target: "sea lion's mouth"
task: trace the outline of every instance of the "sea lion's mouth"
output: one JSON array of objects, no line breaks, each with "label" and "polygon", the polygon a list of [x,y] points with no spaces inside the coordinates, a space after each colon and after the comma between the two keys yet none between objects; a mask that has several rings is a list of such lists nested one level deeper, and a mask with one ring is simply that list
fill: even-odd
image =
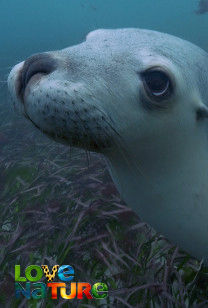
[{"label": "sea lion's mouth", "polygon": [[[31,118],[32,117],[25,112],[25,117],[37,128],[51,139],[64,144],[85,149],[90,151],[99,152],[103,152],[112,146],[112,132],[110,135],[110,131],[107,127],[101,132],[102,128],[99,126],[90,129],[90,120],[87,127],[85,125],[86,132],[84,132],[82,128],[82,124],[73,127],[72,121],[68,120],[69,125],[66,125],[67,120],[63,119],[60,123],[60,125],[54,125],[56,126],[51,125],[50,127],[45,127]],[[56,118],[56,123],[58,120]],[[94,119],[93,117],[92,123]],[[44,120],[47,121],[47,119]]]},{"label": "sea lion's mouth", "polygon": [[89,134],[78,134],[80,133],[66,131],[66,132],[60,128],[55,131],[56,130],[47,130],[40,126],[29,117],[27,113],[25,116],[34,126],[51,139],[64,144],[85,149],[91,151],[98,152],[102,152],[106,149],[110,148],[112,144],[112,139],[108,136],[104,134],[101,136],[95,133],[89,132],[87,133]]}]

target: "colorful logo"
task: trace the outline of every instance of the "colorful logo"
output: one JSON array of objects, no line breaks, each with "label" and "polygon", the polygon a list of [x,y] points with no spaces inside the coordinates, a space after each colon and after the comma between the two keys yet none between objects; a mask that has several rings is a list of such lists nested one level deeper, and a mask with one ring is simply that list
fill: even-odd
[{"label": "colorful logo", "polygon": [[[64,299],[75,299],[73,298],[82,299],[85,297],[88,299],[103,299],[108,296],[108,287],[105,283],[99,282],[92,285],[87,282],[71,282],[74,278],[74,270],[72,266],[68,265],[61,265],[63,266],[56,265],[52,267],[51,272],[47,265],[32,265],[28,266],[25,270],[25,276],[21,276],[21,269],[20,265],[15,265],[15,295],[18,300],[22,296],[28,299],[41,299],[46,298],[47,288],[51,288],[51,298],[56,300],[59,296]],[[40,282],[44,274],[47,279],[48,283]],[[58,279],[62,282],[53,282],[53,281],[57,275]]]}]

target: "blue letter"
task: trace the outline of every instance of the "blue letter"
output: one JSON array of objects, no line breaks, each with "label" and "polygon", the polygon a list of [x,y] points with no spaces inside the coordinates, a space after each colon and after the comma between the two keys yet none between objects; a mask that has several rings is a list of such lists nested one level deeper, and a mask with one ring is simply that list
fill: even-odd
[{"label": "blue letter", "polygon": [[26,282],[26,289],[23,288],[20,283],[15,283],[15,295],[17,299],[20,299],[21,296],[20,296],[22,292],[22,295],[26,297],[28,299],[30,299],[30,282]]},{"label": "blue letter", "polygon": [[32,292],[32,298],[35,299],[41,299],[46,297],[46,287],[45,283],[40,282],[38,283],[34,283],[33,286],[38,288],[36,290],[35,288]]},{"label": "blue letter", "polygon": [[[63,281],[68,282],[72,280],[73,280],[74,276],[74,271],[73,267],[72,267],[68,265],[63,265],[59,268],[58,273],[58,275],[59,279]],[[70,276],[67,276],[68,275]]]}]

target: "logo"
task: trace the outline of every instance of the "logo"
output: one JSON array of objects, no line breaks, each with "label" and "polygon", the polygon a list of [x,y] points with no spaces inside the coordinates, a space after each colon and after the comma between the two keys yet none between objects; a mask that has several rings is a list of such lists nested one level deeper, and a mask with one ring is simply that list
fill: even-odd
[{"label": "logo", "polygon": [[[71,282],[74,278],[74,270],[72,266],[68,265],[61,265],[63,266],[55,265],[50,271],[47,265],[32,265],[28,266],[25,270],[25,276],[21,276],[21,269],[20,265],[15,265],[15,298],[20,299],[22,295],[24,298],[31,299],[41,299],[46,298],[47,293],[48,289],[51,290],[51,298],[56,300],[59,296],[64,299],[75,299],[73,298],[82,299],[85,297],[88,299],[102,299],[108,296],[108,287],[105,283],[99,282],[95,283],[92,285],[87,282]],[[48,282],[46,283],[40,281],[42,278],[44,274]],[[60,282],[53,282],[57,275]]]}]

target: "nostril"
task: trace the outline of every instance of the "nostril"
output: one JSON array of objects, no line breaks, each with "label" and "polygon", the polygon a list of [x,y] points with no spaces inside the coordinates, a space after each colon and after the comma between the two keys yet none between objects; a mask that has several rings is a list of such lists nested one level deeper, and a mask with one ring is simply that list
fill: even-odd
[{"label": "nostril", "polygon": [[56,63],[55,59],[50,56],[49,54],[45,53],[42,54],[38,54],[33,56],[29,58],[25,61],[22,69],[19,76],[17,88],[17,92],[20,97],[23,97],[24,92],[27,85],[30,80],[34,75],[39,73],[47,75],[54,71],[56,68]]}]

